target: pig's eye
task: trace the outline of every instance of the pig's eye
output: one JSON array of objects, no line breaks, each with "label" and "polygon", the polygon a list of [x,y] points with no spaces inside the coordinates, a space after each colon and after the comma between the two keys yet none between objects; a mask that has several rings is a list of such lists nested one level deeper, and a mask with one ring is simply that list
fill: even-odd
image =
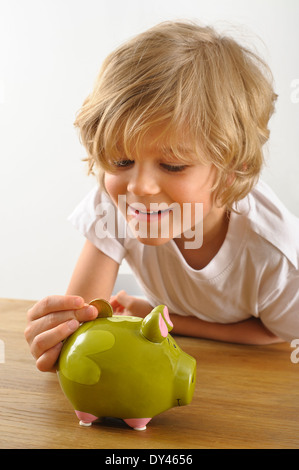
[{"label": "pig's eye", "polygon": [[[176,349],[177,347],[174,342],[173,344],[172,342],[172,346]],[[171,344],[171,343],[168,337],[167,336],[167,340],[169,344],[170,346]]]}]

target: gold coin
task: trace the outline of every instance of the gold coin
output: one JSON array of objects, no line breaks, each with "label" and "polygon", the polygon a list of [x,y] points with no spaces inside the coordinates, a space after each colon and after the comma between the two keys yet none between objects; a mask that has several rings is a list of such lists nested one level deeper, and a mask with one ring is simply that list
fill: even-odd
[{"label": "gold coin", "polygon": [[98,317],[104,318],[113,316],[113,310],[111,304],[107,301],[103,299],[94,299],[88,304],[91,305],[92,305],[96,307],[98,311]]}]

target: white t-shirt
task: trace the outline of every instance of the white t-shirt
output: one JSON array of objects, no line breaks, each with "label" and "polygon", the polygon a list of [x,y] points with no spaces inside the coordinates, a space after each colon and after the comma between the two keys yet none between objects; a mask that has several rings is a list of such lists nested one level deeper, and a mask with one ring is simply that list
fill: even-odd
[{"label": "white t-shirt", "polygon": [[[267,328],[282,339],[289,341],[299,337],[299,220],[289,212],[265,183],[259,182],[247,197],[237,203],[236,209],[242,214],[232,212],[225,241],[216,255],[207,266],[200,270],[194,269],[188,265],[173,240],[159,246],[144,245],[132,235],[127,227],[129,236],[124,236],[126,223],[124,218],[116,209],[106,192],[97,187],[88,194],[71,215],[69,219],[78,230],[98,248],[119,263],[126,259],[151,305],[166,304],[171,312],[183,315],[192,315],[207,321],[223,323],[239,322],[252,316],[259,317]],[[107,231],[103,233],[103,218],[108,222],[104,227]]]}]

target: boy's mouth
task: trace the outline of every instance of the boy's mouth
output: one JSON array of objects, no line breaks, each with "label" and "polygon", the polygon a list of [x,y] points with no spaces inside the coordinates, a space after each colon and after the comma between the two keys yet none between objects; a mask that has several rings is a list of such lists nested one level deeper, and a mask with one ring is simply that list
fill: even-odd
[{"label": "boy's mouth", "polygon": [[135,218],[140,221],[145,221],[150,222],[156,220],[158,220],[169,213],[172,209],[171,206],[166,207],[168,208],[162,209],[154,210],[146,208],[143,204],[131,204],[133,205],[128,205],[127,210],[127,215]]}]

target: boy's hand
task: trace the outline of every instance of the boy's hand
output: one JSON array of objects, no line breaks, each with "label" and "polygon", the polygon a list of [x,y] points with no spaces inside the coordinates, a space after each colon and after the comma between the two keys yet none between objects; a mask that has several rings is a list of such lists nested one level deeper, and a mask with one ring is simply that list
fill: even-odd
[{"label": "boy's hand", "polygon": [[149,313],[150,313],[153,308],[145,299],[139,298],[132,296],[128,295],[123,289],[122,291],[118,292],[115,296],[111,297],[109,302],[112,306],[113,310],[115,314],[138,316],[143,318]]},{"label": "boy's hand", "polygon": [[59,356],[62,346],[62,341],[74,332],[79,326],[81,322],[93,320],[97,317],[97,309],[85,303],[83,297],[68,295],[60,296],[52,295],[43,299],[34,305],[27,313],[28,323],[24,333],[32,354],[36,361],[37,368],[41,371],[55,371],[55,364]]}]

